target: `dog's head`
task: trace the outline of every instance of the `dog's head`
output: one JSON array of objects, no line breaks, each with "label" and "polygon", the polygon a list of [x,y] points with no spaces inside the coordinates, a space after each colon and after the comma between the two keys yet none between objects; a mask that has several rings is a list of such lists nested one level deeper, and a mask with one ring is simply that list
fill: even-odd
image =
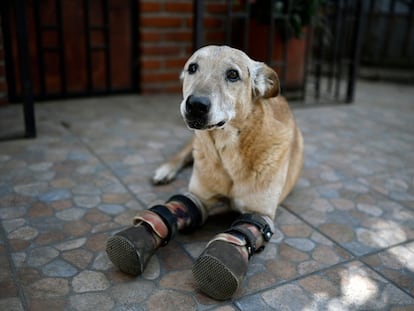
[{"label": "dog's head", "polygon": [[222,128],[235,118],[242,119],[251,112],[257,99],[273,97],[279,95],[279,81],[276,72],[263,63],[252,60],[242,51],[225,46],[208,46],[198,50],[189,58],[181,75],[183,83],[183,100],[180,107],[182,116],[190,128],[202,130]]}]

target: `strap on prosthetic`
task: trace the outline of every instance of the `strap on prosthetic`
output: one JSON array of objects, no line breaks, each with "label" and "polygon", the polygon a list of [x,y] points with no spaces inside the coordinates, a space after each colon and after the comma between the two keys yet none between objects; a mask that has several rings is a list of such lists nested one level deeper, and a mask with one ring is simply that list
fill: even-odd
[{"label": "strap on prosthetic", "polygon": [[[204,223],[206,216],[203,205],[197,198],[190,194],[183,195],[178,194],[171,197],[166,203],[173,202],[178,202],[184,205],[186,209],[186,215],[182,215],[182,217],[189,217],[189,225],[181,230],[181,232],[186,233],[191,233],[197,228]],[[177,217],[181,217],[181,215],[177,215]]]},{"label": "strap on prosthetic", "polygon": [[264,245],[257,249],[256,248],[256,242],[257,240],[253,233],[248,229],[240,226],[242,224],[250,224],[255,226],[259,231],[262,235],[264,240],[267,242],[270,240],[273,235],[273,233],[269,225],[264,218],[256,214],[242,214],[237,220],[233,222],[230,229],[224,232],[227,233],[234,234],[243,236],[246,242],[246,247],[249,254],[249,258],[255,253],[259,252],[263,250],[265,246]]},{"label": "strap on prosthetic", "polygon": [[[172,217],[168,217],[168,213],[164,211],[166,216],[162,217],[160,212],[161,209],[156,208],[152,210],[149,209],[141,211],[139,214],[134,217],[133,222],[135,226],[142,224],[146,226],[152,230],[152,232],[156,234],[161,241],[162,246],[166,245],[171,239],[175,233],[174,228],[174,222]],[[169,219],[168,221],[165,219]]]},{"label": "strap on prosthetic", "polygon": [[162,245],[166,245],[175,235],[177,231],[177,219],[175,215],[166,207],[163,205],[157,205],[147,209],[150,211],[158,215],[164,223],[168,229],[168,231],[167,236],[163,239],[162,244]]}]

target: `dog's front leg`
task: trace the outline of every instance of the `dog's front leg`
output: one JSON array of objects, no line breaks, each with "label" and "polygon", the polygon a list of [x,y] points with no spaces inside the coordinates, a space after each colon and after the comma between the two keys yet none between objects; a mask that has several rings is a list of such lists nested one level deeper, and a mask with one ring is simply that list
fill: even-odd
[{"label": "dog's front leg", "polygon": [[187,165],[191,164],[193,160],[192,154],[193,144],[193,138],[184,146],[185,147],[165,163],[158,167],[155,172],[152,180],[154,184],[163,184],[171,182],[176,176],[179,171]]},{"label": "dog's front leg", "polygon": [[186,232],[190,232],[198,227],[205,221],[207,214],[202,203],[193,194],[182,194],[172,196],[165,204],[154,206],[138,214],[134,219],[134,225],[123,230],[108,239],[106,247],[106,251],[110,260],[123,272],[134,275],[138,275],[142,273],[151,257],[159,247],[167,245],[170,240],[173,239],[177,231]]},{"label": "dog's front leg", "polygon": [[193,266],[193,275],[197,284],[202,291],[214,299],[223,300],[231,298],[240,286],[246,274],[248,267],[248,262],[252,255],[264,249],[265,245],[272,237],[274,229],[272,220],[268,217],[257,214],[245,213],[231,225],[231,228],[223,233],[219,234],[210,241],[207,246]]}]

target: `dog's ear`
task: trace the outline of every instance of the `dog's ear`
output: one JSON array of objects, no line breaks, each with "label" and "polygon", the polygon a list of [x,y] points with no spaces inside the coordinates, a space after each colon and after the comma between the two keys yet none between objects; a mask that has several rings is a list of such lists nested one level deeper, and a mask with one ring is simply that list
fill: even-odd
[{"label": "dog's ear", "polygon": [[276,97],[280,92],[280,86],[278,77],[275,71],[271,68],[265,64],[260,62],[255,62],[254,66],[253,75],[253,80],[254,94],[259,97],[269,98],[272,97]]}]

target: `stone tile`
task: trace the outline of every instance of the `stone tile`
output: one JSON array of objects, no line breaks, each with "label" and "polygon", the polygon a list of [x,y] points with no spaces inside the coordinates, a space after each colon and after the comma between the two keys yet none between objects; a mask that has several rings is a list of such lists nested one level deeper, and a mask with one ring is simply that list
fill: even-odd
[{"label": "stone tile", "polygon": [[255,255],[251,260],[249,264],[249,268],[244,286],[237,295],[238,297],[294,279],[351,259],[351,255],[344,250],[338,247],[331,241],[324,237],[283,208],[279,208],[274,226],[279,229],[263,252]]},{"label": "stone tile", "polygon": [[382,252],[362,258],[362,261],[369,265],[383,276],[396,284],[410,294],[414,296],[414,242],[405,244],[391,248]]},{"label": "stone tile", "polygon": [[189,295],[184,294],[176,291],[170,290],[161,290],[150,296],[146,305],[148,311],[163,310],[175,310],[179,311],[196,310],[196,303],[193,298]]},{"label": "stone tile", "polygon": [[43,278],[33,283],[27,287],[27,292],[31,298],[49,298],[62,297],[68,294],[70,289],[68,280],[60,278]]},{"label": "stone tile", "polygon": [[42,267],[42,270],[43,274],[49,277],[62,277],[64,278],[73,276],[78,273],[78,270],[73,266],[65,261],[58,259],[49,263]]},{"label": "stone tile", "polygon": [[125,281],[119,284],[113,286],[110,291],[110,295],[115,302],[118,306],[122,306],[126,308],[134,309],[138,306],[144,304],[147,299],[153,295],[155,288],[154,282],[145,281],[141,280],[131,280],[129,281]]},{"label": "stone tile", "polygon": [[19,298],[8,298],[4,299],[0,299],[0,309],[4,311],[23,311],[24,309],[22,304]]},{"label": "stone tile", "polygon": [[189,270],[183,270],[171,272],[166,274],[162,277],[160,281],[160,285],[164,288],[180,290],[186,291],[190,292],[195,290],[195,286],[193,281],[191,269],[187,269]]},{"label": "stone tile", "polygon": [[62,253],[62,257],[67,261],[77,267],[81,269],[85,269],[90,263],[93,257],[93,253],[84,249],[78,249],[74,250],[66,251]]},{"label": "stone tile", "polygon": [[105,310],[110,311],[114,306],[114,302],[108,295],[97,293],[87,293],[85,294],[81,294],[70,296],[69,301],[71,307],[75,310],[79,311],[100,310],[104,311]]},{"label": "stone tile", "polygon": [[81,293],[95,291],[101,291],[107,289],[110,285],[110,284],[106,277],[103,273],[99,272],[84,270],[72,279],[72,284],[73,290],[77,293]]},{"label": "stone tile", "polygon": [[397,172],[393,172],[390,174],[386,174],[378,175],[370,177],[362,177],[357,179],[362,183],[371,187],[375,190],[398,202],[403,205],[414,209],[414,169],[407,169]]},{"label": "stone tile", "polygon": [[355,182],[348,181],[341,183],[335,183],[304,189],[298,189],[282,204],[297,214],[326,235],[356,255],[362,255],[383,248],[398,244],[414,237],[414,212],[391,200],[371,190],[368,186]]},{"label": "stone tile", "polygon": [[61,298],[59,299],[53,298],[49,299],[41,298],[35,298],[37,299],[32,299],[30,303],[30,310],[36,311],[49,310],[57,310],[55,311],[61,310],[65,310],[66,303],[65,299]]},{"label": "stone tile", "polygon": [[235,303],[241,310],[250,310],[254,309],[267,310],[389,310],[393,308],[409,308],[414,306],[414,299],[393,285],[388,283],[386,279],[377,274],[360,263],[356,261],[325,270],[313,275],[273,288],[265,290],[262,292],[236,300]]},{"label": "stone tile", "polygon": [[168,271],[171,270],[178,270],[190,268],[192,264],[192,260],[189,257],[184,251],[175,241],[169,243],[166,247],[159,249],[158,254],[160,261],[161,266]]}]

